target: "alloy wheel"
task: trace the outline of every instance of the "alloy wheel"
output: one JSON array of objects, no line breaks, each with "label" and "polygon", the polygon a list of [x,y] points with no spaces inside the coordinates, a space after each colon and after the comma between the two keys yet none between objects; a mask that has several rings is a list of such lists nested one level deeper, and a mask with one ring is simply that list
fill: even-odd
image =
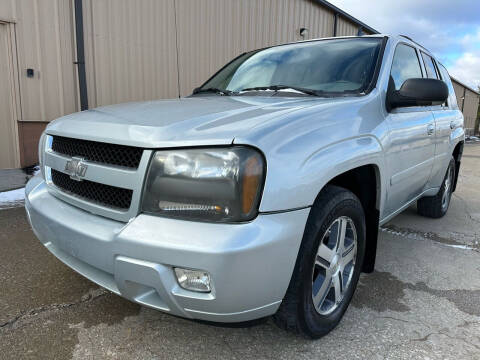
[{"label": "alloy wheel", "polygon": [[453,168],[451,165],[448,169],[446,178],[444,184],[444,191],[442,197],[442,210],[444,210],[445,211],[448,207],[450,201],[451,195],[451,191],[453,179]]},{"label": "alloy wheel", "polygon": [[334,220],[322,238],[317,252],[312,275],[312,297],[313,303],[317,312],[322,315],[327,315],[336,310],[342,301],[347,290],[350,285],[354,271],[357,253],[357,234],[353,220],[346,216],[342,216]]}]

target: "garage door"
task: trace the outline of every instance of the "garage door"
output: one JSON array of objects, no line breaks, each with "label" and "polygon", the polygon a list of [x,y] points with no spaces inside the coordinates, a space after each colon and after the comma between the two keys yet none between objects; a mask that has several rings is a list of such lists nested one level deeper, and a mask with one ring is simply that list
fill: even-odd
[{"label": "garage door", "polygon": [[17,159],[17,137],[15,129],[15,124],[13,108],[13,93],[11,51],[10,52],[9,29],[5,23],[0,23],[0,169],[10,168],[14,168],[18,166]]}]

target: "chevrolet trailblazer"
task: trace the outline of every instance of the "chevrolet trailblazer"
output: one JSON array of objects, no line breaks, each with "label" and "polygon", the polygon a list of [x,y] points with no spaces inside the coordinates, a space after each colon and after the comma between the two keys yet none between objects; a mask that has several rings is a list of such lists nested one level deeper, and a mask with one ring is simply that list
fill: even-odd
[{"label": "chevrolet trailblazer", "polygon": [[416,201],[419,215],[440,218],[446,213],[456,185],[464,140],[463,120],[447,70],[424,47],[403,36],[374,35],[304,41],[247,52],[234,59],[186,98],[106,106],[66,116],[50,123],[41,138],[39,148],[41,174],[31,179],[26,188],[26,208],[34,233],[50,252],[75,271],[113,292],[145,306],[187,318],[219,322],[242,322],[272,315],[280,327],[317,339],[338,325],[353,296],[361,272],[374,271],[378,227]]}]

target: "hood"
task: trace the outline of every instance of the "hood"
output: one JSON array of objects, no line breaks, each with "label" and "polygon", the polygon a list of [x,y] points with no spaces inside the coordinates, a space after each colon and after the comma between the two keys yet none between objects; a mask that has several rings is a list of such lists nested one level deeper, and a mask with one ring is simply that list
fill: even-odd
[{"label": "hood", "polygon": [[221,96],[198,96],[187,98],[123,104],[107,106],[68,115],[60,118],[50,123],[46,132],[50,134],[89,140],[122,144],[147,148],[152,148],[201,145],[223,145],[232,143],[235,137],[243,135],[254,127],[274,118],[280,118],[286,114],[318,103],[321,99],[309,97],[289,97],[239,96],[235,97]]}]

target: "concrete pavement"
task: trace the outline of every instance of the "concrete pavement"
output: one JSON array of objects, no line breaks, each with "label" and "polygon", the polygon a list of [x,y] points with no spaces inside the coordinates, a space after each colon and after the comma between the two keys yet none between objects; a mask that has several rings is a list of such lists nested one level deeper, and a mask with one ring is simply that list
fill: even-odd
[{"label": "concrete pavement", "polygon": [[480,145],[466,145],[459,184],[448,214],[442,219],[436,220],[423,218],[417,215],[413,206],[381,229],[375,273],[362,276],[353,301],[338,328],[326,337],[316,341],[305,340],[280,330],[268,319],[249,327],[237,328],[213,326],[174,317],[136,305],[102,289],[78,275],[55,259],[35,238],[28,225],[22,208],[0,210],[0,359],[41,358],[86,359],[200,359],[204,358],[233,359],[291,359],[295,358],[350,359],[480,359]]}]

